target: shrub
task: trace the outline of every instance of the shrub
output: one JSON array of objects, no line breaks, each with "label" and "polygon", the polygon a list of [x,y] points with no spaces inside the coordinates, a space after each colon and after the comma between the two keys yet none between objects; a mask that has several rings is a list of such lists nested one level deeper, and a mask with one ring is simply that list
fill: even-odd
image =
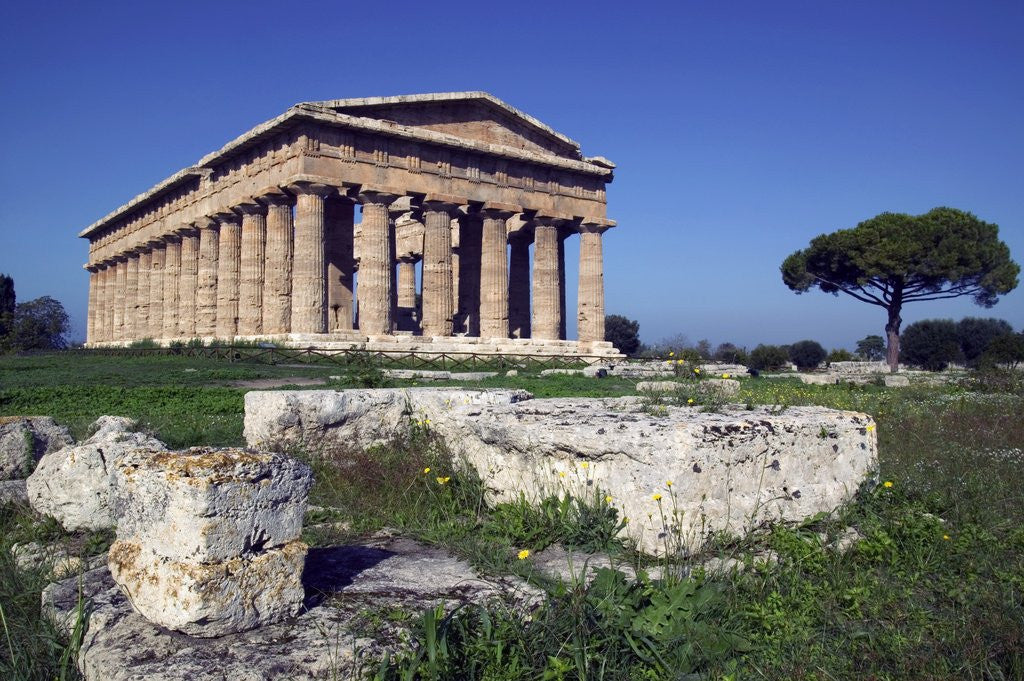
[{"label": "shrub", "polygon": [[1009,323],[1004,320],[993,318],[964,317],[956,325],[957,339],[964,359],[972,364],[984,353],[992,341],[998,337],[1014,333]]},{"label": "shrub", "polygon": [[856,358],[854,354],[843,348],[834,349],[828,354],[827,361],[830,363],[835,362],[854,361]]},{"label": "shrub", "polygon": [[788,354],[787,349],[783,346],[760,344],[750,352],[747,364],[750,368],[758,370],[776,370],[788,366],[790,360]]},{"label": "shrub", "polygon": [[746,365],[749,360],[748,354],[745,348],[742,348],[728,342],[724,342],[719,345],[715,351],[713,357],[717,361],[726,363]]},{"label": "shrub", "polygon": [[799,369],[803,370],[816,368],[825,360],[827,353],[823,347],[815,341],[811,340],[801,340],[789,346],[788,357]]},{"label": "shrub", "polygon": [[952,362],[960,360],[963,356],[960,347],[956,323],[948,319],[934,319],[916,322],[908,326],[901,337],[900,358],[902,362],[920,367],[930,371],[939,371],[944,369]]},{"label": "shrub", "polygon": [[1024,332],[1020,333],[1008,333],[995,337],[989,342],[985,351],[979,359],[979,364],[988,365],[1004,364],[1016,367],[1024,362]]},{"label": "shrub", "polygon": [[640,348],[639,331],[639,323],[620,315],[608,315],[605,319],[605,340],[610,342],[622,353],[628,355],[635,355]]}]

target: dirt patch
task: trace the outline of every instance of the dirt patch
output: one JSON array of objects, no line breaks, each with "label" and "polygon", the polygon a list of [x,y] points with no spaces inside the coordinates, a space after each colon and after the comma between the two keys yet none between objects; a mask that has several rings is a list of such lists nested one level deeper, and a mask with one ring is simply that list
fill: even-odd
[{"label": "dirt patch", "polygon": [[304,377],[284,377],[282,378],[274,378],[243,380],[227,382],[226,385],[230,387],[258,389],[270,389],[294,385],[305,386],[316,386],[325,385],[329,382],[327,378]]}]

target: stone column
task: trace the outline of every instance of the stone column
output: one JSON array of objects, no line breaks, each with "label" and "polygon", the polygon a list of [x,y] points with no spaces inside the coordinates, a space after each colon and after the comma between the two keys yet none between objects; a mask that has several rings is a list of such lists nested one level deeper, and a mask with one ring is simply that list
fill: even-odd
[{"label": "stone column", "polygon": [[219,234],[216,221],[205,216],[195,223],[199,231],[199,248],[197,270],[196,316],[195,335],[199,337],[213,336],[216,331],[217,307],[217,285],[219,242]]},{"label": "stone column", "polygon": [[457,316],[458,322],[458,330],[469,336],[480,336],[480,301],[482,222],[479,214],[470,214],[459,217],[459,300]]},{"label": "stone column", "polygon": [[451,336],[453,331],[452,258],[451,218],[464,201],[450,197],[441,198],[428,195],[423,205],[424,241],[422,275],[422,316],[421,327],[423,336]]},{"label": "stone column", "polygon": [[391,316],[391,305],[393,285],[393,268],[389,253],[389,205],[398,198],[398,193],[373,190],[363,190],[358,197],[363,208],[360,263],[357,287],[357,298],[361,333],[369,336],[392,334],[393,320]]},{"label": "stone column", "polygon": [[515,207],[486,203],[481,211],[482,225],[480,303],[480,336],[484,338],[509,338],[509,301],[507,231],[506,221],[518,211]]},{"label": "stone column", "polygon": [[135,305],[135,315],[136,333],[139,338],[149,337],[150,303],[150,280],[152,255],[149,246],[142,246],[137,249],[139,261]]},{"label": "stone column", "polygon": [[533,283],[533,304],[532,337],[538,339],[558,339],[561,326],[561,307],[559,263],[559,241],[558,228],[564,221],[546,217],[538,216],[535,221],[535,233]]},{"label": "stone column", "polygon": [[417,260],[412,257],[399,257],[398,271],[397,298],[398,317],[396,323],[399,329],[405,331],[415,331],[417,327],[416,285],[415,268]]},{"label": "stone column", "polygon": [[291,332],[296,333],[324,333],[326,329],[326,285],[324,204],[326,197],[335,191],[331,186],[313,183],[297,183],[288,187],[296,196],[294,232],[294,255],[292,277],[292,303]]},{"label": "stone column", "polygon": [[102,332],[101,339],[108,342],[114,339],[113,328],[113,307],[116,271],[114,260],[107,260],[104,264],[102,288],[102,294],[103,302],[101,307],[102,315]]},{"label": "stone column", "polygon": [[566,271],[565,260],[565,239],[568,237],[569,233],[559,229],[558,240],[558,257],[557,261],[558,273],[559,318],[559,330],[558,339],[567,339]]},{"label": "stone column", "polygon": [[163,237],[165,244],[165,260],[163,278],[163,323],[160,338],[173,339],[178,337],[179,300],[178,295],[181,266],[181,239],[174,234]]},{"label": "stone column", "polygon": [[257,203],[243,203],[235,209],[242,215],[241,230],[239,301],[238,324],[238,334],[242,336],[251,336],[263,333],[262,315],[263,311],[263,290],[265,271],[266,216],[267,208]]},{"label": "stone column", "polygon": [[353,327],[354,242],[354,202],[346,197],[331,197],[326,200],[324,208],[325,214],[325,251],[327,290],[327,332],[350,331]]},{"label": "stone column", "polygon": [[165,249],[166,245],[161,241],[153,241],[149,242],[151,249],[150,298],[148,333],[149,338],[158,339],[162,337],[164,312],[163,307],[163,296],[164,292],[163,283],[164,279]]},{"label": "stone column", "polygon": [[291,332],[291,300],[293,256],[293,221],[291,197],[283,193],[272,193],[259,197],[259,201],[268,207],[267,232],[265,254],[262,325],[264,334],[282,334]]},{"label": "stone column", "polygon": [[180,271],[177,294],[178,302],[177,329],[176,336],[182,338],[190,338],[196,335],[196,299],[198,275],[199,232],[189,227],[178,230],[181,239],[180,254]]},{"label": "stone column", "polygon": [[510,238],[509,291],[509,322],[511,336],[517,338],[530,338],[530,256],[529,251],[530,239],[523,229],[520,232]]},{"label": "stone column", "polygon": [[98,340],[97,335],[97,303],[99,296],[99,269],[96,265],[88,264],[83,267],[89,272],[89,287],[87,317],[87,328],[86,343],[90,344]]},{"label": "stone column", "polygon": [[125,297],[125,323],[126,339],[133,340],[140,338],[137,320],[138,303],[137,299],[139,268],[139,256],[138,252],[133,252],[128,256],[127,267]]},{"label": "stone column", "polygon": [[113,327],[114,331],[113,340],[123,343],[127,340],[124,321],[125,317],[125,297],[127,266],[127,257],[124,255],[119,255],[116,259],[114,299],[114,310]]},{"label": "stone column", "polygon": [[580,227],[580,256],[578,290],[578,338],[580,342],[605,341],[605,318],[604,305],[602,233],[607,229],[607,225],[589,222],[584,222]]},{"label": "stone column", "polygon": [[240,256],[241,238],[241,221],[239,216],[232,212],[219,212],[214,216],[219,226],[219,236],[216,305],[216,335],[221,338],[230,338],[238,333]]}]

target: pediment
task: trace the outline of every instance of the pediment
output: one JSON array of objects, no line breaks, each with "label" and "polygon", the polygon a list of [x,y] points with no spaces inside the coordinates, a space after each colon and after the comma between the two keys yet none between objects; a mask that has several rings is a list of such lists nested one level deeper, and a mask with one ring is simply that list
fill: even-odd
[{"label": "pediment", "polygon": [[466,92],[325,101],[314,104],[350,115],[389,121],[405,126],[435,131],[475,141],[576,160],[582,160],[579,144],[524,113],[519,111],[490,95],[480,92]]}]

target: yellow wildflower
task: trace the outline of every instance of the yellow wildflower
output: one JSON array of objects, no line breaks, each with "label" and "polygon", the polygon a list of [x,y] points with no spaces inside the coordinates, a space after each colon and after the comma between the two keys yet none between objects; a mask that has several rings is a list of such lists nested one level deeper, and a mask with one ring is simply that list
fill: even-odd
[{"label": "yellow wildflower", "polygon": [[885,481],[882,485],[886,488],[892,488],[894,483],[891,481]]},{"label": "yellow wildflower", "polygon": [[702,373],[701,372],[700,368],[694,368],[694,373],[698,374]]},{"label": "yellow wildflower", "polygon": [[630,518],[628,516],[624,516],[622,522],[624,523],[622,524],[627,524],[630,522]]},{"label": "yellow wildflower", "polygon": [[942,537],[942,539],[947,541],[950,540],[950,536],[948,534],[944,534]]},{"label": "yellow wildflower", "polygon": [[669,352],[669,357],[673,357],[675,353],[672,351]]},{"label": "yellow wildflower", "polygon": [[685,360],[680,359],[676,361],[678,365],[681,365],[685,363]]},{"label": "yellow wildflower", "polygon": [[428,473],[432,470],[431,469],[430,467],[425,467],[423,471],[424,474],[430,474]]},{"label": "yellow wildflower", "polygon": [[612,501],[612,497],[609,495],[605,497],[605,502],[610,504]]},{"label": "yellow wildflower", "polygon": [[687,404],[692,404],[694,403],[694,399],[693,398],[689,398],[687,401]]},{"label": "yellow wildflower", "polygon": [[874,424],[868,424],[870,425],[866,426],[866,430],[869,432],[874,431],[876,427]]},{"label": "yellow wildflower", "polygon": [[580,466],[585,469],[589,467],[589,462],[585,461],[580,463]]},{"label": "yellow wildflower", "polygon": [[443,485],[447,483],[450,479],[450,476],[442,477],[441,478],[440,476],[435,479],[437,480],[438,484]]},{"label": "yellow wildflower", "polygon": [[654,501],[659,501],[662,499],[662,495],[659,493],[655,493],[652,497]]},{"label": "yellow wildflower", "polygon": [[722,376],[723,379],[727,379],[730,377],[728,373],[723,373]]},{"label": "yellow wildflower", "polygon": [[564,478],[566,475],[566,473],[564,472],[559,472],[559,476],[560,478]]},{"label": "yellow wildflower", "polygon": [[666,486],[670,488],[672,487],[673,483],[671,480],[667,480],[666,482]]},{"label": "yellow wildflower", "polygon": [[518,552],[517,556],[519,560],[524,560],[529,557],[530,553],[529,550],[524,549]]}]

